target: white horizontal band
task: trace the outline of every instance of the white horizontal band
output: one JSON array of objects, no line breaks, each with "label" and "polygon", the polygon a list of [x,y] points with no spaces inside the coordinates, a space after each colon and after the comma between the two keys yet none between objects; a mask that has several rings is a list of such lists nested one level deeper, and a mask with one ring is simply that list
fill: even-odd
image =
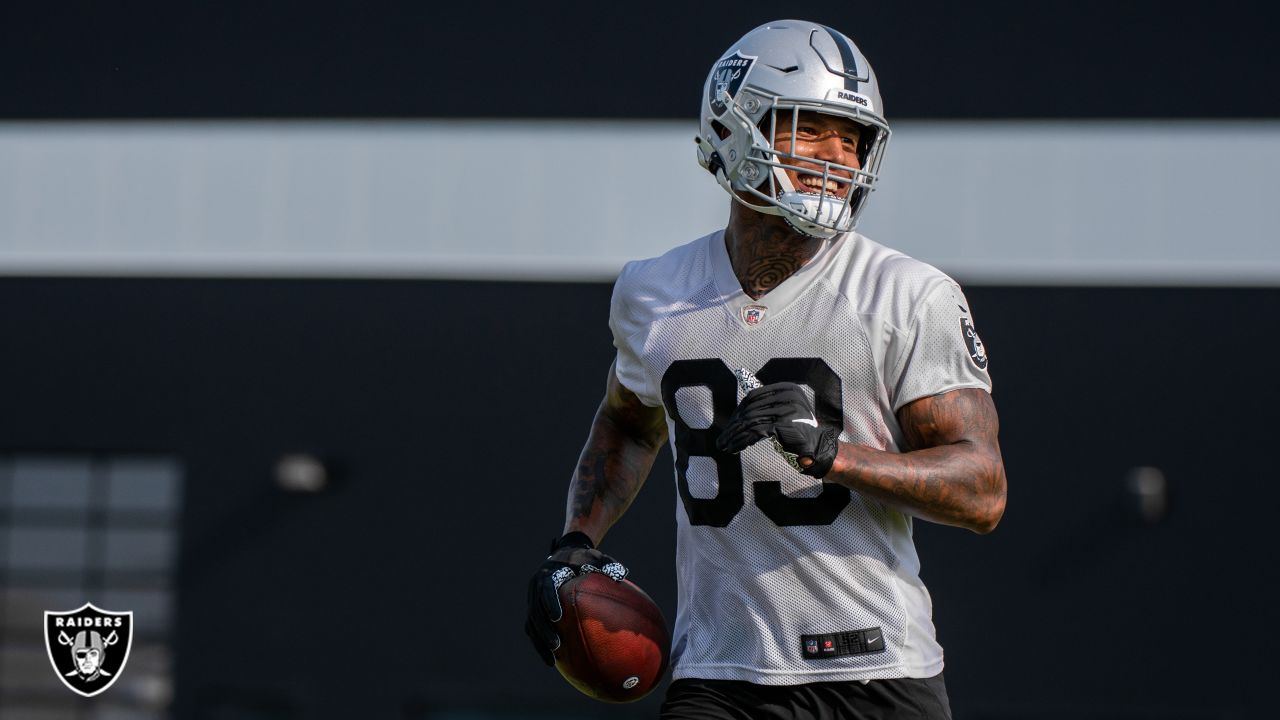
[{"label": "white horizontal band", "polygon": [[[392,122],[186,122],[0,123],[0,275],[118,275],[396,277],[608,281],[627,259],[655,255],[723,225],[730,201],[694,160],[695,122],[401,121]],[[858,230],[875,240],[927,261],[965,282],[1059,284],[1280,285],[1274,169],[1280,166],[1280,122],[896,122],[877,188]]]}]

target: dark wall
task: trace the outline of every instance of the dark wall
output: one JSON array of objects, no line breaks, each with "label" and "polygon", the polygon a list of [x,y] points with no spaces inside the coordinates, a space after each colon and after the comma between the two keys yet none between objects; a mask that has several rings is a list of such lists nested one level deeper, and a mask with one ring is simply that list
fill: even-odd
[{"label": "dark wall", "polygon": [[824,22],[853,36],[881,76],[889,118],[1280,117],[1274,32],[1280,12],[1263,0],[1089,0],[1025,2],[1008,0],[819,3],[742,0],[724,3],[428,3],[406,0],[375,2],[285,2],[45,3],[29,1],[0,6],[0,118],[457,117],[574,117],[691,118],[709,65],[736,39],[757,24],[789,15]]},{"label": "dark wall", "polygon": [[[519,708],[556,717],[648,717],[657,699],[623,709],[593,705],[539,663],[521,633],[524,584],[562,520],[565,485],[600,395],[610,358],[607,285],[383,281],[0,278],[0,450],[150,450],[176,453],[187,465],[175,643],[178,717],[419,717],[458,707]],[[1280,289],[967,288],[991,360],[1011,488],[1006,520],[990,537],[919,522],[917,536],[947,661],[956,718],[1253,718],[1271,712],[1266,669],[1272,651],[1253,631],[1270,616],[1275,569],[1259,555],[1273,544],[1265,510],[1280,501],[1271,450],[1279,392],[1273,378]],[[666,452],[648,486],[606,544],[674,617],[673,494]],[[271,483],[271,465],[281,453],[306,449],[328,459],[338,476],[332,491],[312,496],[286,495]],[[1130,467],[1163,468],[1172,487],[1172,512],[1164,523],[1144,527],[1128,508],[1122,481]]]}]

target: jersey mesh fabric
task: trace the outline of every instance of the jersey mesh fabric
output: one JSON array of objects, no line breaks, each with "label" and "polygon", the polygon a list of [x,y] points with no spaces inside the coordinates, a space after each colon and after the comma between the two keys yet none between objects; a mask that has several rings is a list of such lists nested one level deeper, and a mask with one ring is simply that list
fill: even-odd
[{"label": "jersey mesh fabric", "polygon": [[967,345],[957,346],[957,337],[963,342],[965,321],[971,325],[967,302],[956,284],[948,282],[940,284],[929,293],[900,344],[900,354],[895,363],[897,383],[893,394],[895,410],[913,400],[957,387],[970,386],[973,380],[973,371],[986,374],[975,366],[976,361]]},{"label": "jersey mesh fabric", "polygon": [[[744,295],[733,276],[720,232],[651,260],[628,264],[616,285],[611,314],[621,382],[649,405],[663,405],[662,382],[674,362],[709,360],[762,373],[775,358],[813,358],[828,366],[840,382],[836,406],[843,440],[896,452],[902,436],[893,411],[916,397],[960,387],[989,387],[989,377],[970,359],[956,307],[968,307],[953,282],[937,270],[851,233],[832,243],[800,272],[757,301]],[[875,500],[833,484],[825,492],[848,494],[848,503],[826,524],[776,524],[757,501],[757,483],[778,482],[786,498],[814,498],[825,484],[793,470],[763,441],[740,453],[743,504],[722,527],[694,522],[682,499],[676,503],[679,604],[673,642],[673,677],[743,680],[763,684],[933,676],[942,670],[942,652],[935,640],[928,595],[921,583],[909,518]],[[800,636],[879,628],[885,640],[883,652],[806,660]],[[699,391],[677,391],[667,413],[673,453],[681,457],[674,414],[695,429],[716,417],[710,390],[685,380]],[[687,488],[692,498],[713,498],[721,489],[717,469],[725,457],[688,457]],[[748,305],[763,309],[762,319],[749,323],[741,309]],[[741,392],[735,389],[730,407],[741,400]]]}]

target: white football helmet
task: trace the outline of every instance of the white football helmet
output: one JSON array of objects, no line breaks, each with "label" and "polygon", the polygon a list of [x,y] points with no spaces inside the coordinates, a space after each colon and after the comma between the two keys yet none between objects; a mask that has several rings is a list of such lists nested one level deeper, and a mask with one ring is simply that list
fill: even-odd
[{"label": "white football helmet", "polygon": [[[704,86],[697,159],[737,201],[754,210],[783,217],[796,230],[808,236],[829,239],[854,228],[875,183],[890,131],[884,117],[878,83],[867,60],[847,36],[820,24],[795,20],[769,22],[747,33],[714,64]],[[778,150],[775,143],[780,123],[789,123],[794,138],[800,111],[814,111],[849,118],[863,127],[858,149],[860,168]],[[794,186],[787,174],[785,170],[822,179],[818,187]]]}]

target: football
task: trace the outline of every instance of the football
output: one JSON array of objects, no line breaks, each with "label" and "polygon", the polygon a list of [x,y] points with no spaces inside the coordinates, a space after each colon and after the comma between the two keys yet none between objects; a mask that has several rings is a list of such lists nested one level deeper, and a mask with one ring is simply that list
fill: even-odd
[{"label": "football", "polygon": [[556,667],[569,683],[585,694],[603,702],[623,703],[638,700],[653,690],[663,678],[669,655],[671,638],[664,618],[659,608],[643,590],[629,580],[615,581],[602,573],[590,573],[569,579],[559,590],[563,616],[555,625],[562,643],[555,653]]}]

